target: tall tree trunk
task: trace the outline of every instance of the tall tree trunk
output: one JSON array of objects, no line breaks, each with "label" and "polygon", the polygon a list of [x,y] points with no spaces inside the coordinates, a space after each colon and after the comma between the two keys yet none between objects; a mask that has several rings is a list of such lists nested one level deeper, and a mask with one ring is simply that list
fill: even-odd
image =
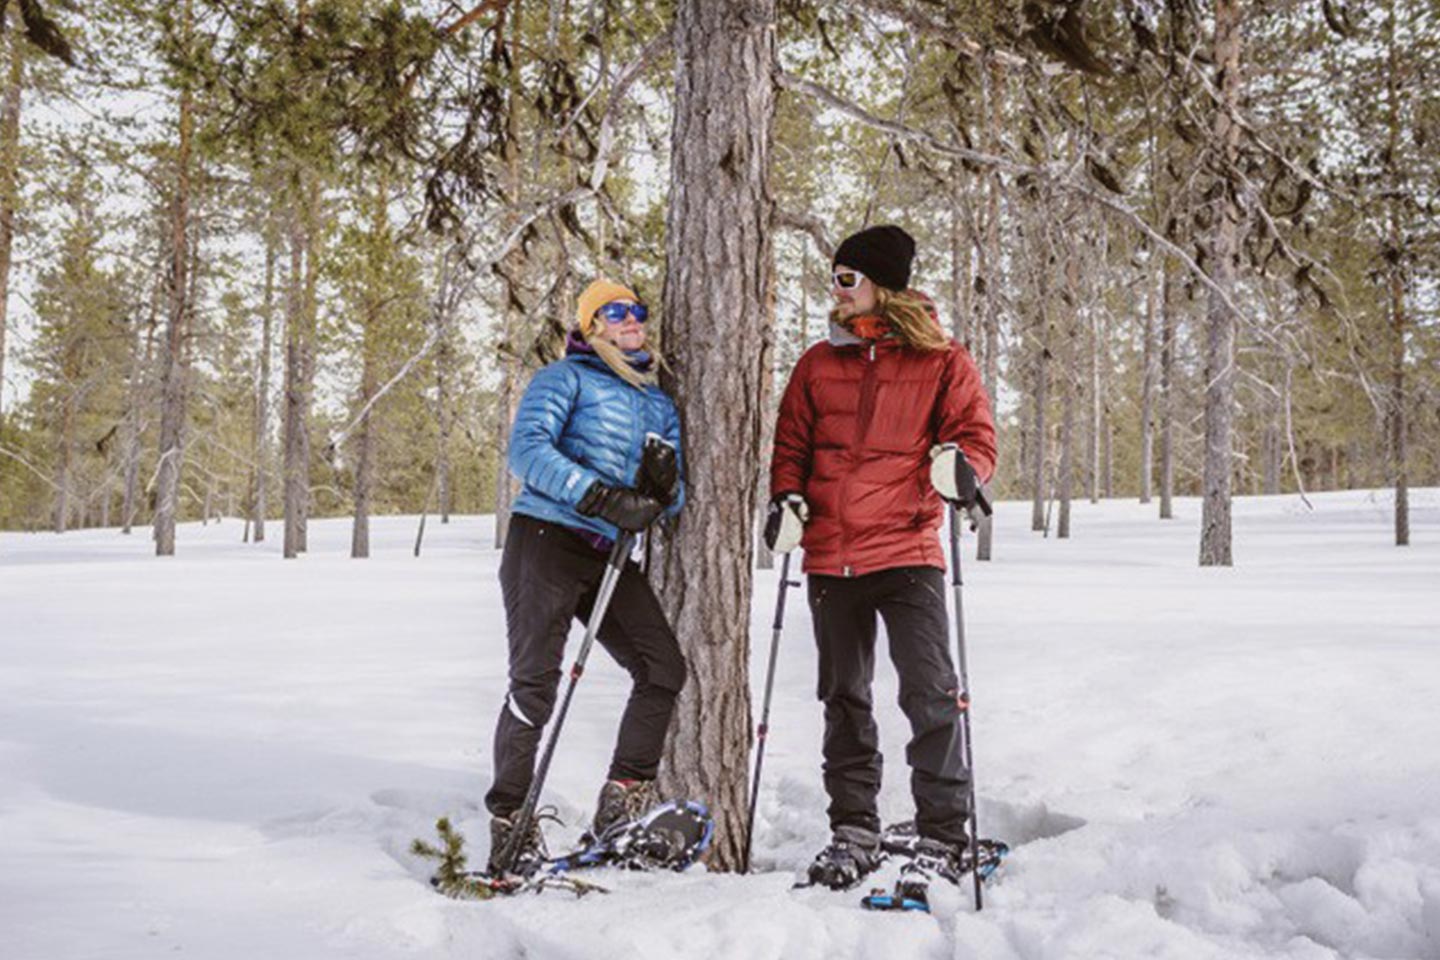
[{"label": "tall tree trunk", "polygon": [[1057,539],[1068,539],[1070,535],[1074,474],[1074,428],[1076,395],[1081,374],[1079,360],[1078,326],[1072,319],[1069,324],[1065,339],[1065,369],[1063,385],[1059,462]]},{"label": "tall tree trunk", "polygon": [[1140,429],[1141,454],[1139,503],[1144,504],[1151,502],[1152,488],[1154,451],[1153,408],[1155,372],[1155,324],[1156,302],[1155,277],[1146,277],[1146,304],[1143,324]]},{"label": "tall tree trunk", "polygon": [[[1074,487],[1074,430],[1076,398],[1081,380],[1081,318],[1077,315],[1082,302],[1079,278],[1079,251],[1067,243],[1064,248],[1066,259],[1066,287],[1071,305],[1065,320],[1064,347],[1064,363],[1059,463],[1057,539],[1069,539]],[[1090,360],[1093,364],[1095,356],[1093,342]]]},{"label": "tall tree trunk", "polygon": [[[9,46],[8,69],[0,99],[0,424],[4,418],[6,335],[8,319],[8,298],[14,234],[14,220],[18,197],[19,139],[23,71],[22,62],[25,45],[19,29],[6,31],[4,22],[0,22],[0,49]],[[8,15],[0,8],[0,21]]]},{"label": "tall tree trunk", "polygon": [[[502,549],[506,541],[515,491],[508,466],[509,439],[520,392],[520,380],[523,372],[514,343],[521,333],[514,288],[525,266],[525,253],[518,247],[506,256],[504,264],[505,296],[502,342],[506,353],[501,362],[502,379],[495,427],[499,456],[495,481],[495,549]],[[509,108],[506,114],[507,134],[503,149],[507,172],[506,190],[507,204],[513,212],[519,210],[523,188],[520,171],[521,160],[517,122],[523,98],[518,57],[511,55],[508,79]],[[519,0],[509,14],[514,17],[513,47],[518,49],[522,39]],[[597,209],[597,244],[604,221],[603,213]]]},{"label": "tall tree trunk", "polygon": [[308,402],[305,370],[308,342],[304,312],[305,241],[300,212],[291,207],[288,225],[289,262],[286,295],[286,323],[284,448],[283,452],[284,528],[284,558],[296,558],[304,549],[302,535],[303,515],[308,494]]},{"label": "tall tree trunk", "polygon": [[[1395,490],[1395,509],[1394,516],[1395,542],[1397,546],[1407,546],[1410,540],[1408,499],[1407,450],[1405,396],[1405,314],[1403,281],[1396,266],[1390,272],[1390,304],[1392,325],[1390,409],[1389,413],[1391,468]],[[1398,241],[1392,226],[1392,243]]]},{"label": "tall tree trunk", "polygon": [[[354,480],[354,516],[353,520],[351,558],[369,558],[369,527],[373,482],[373,453],[374,435],[372,410],[363,416],[359,428],[357,442],[358,449]],[[373,397],[377,389],[374,358],[369,355],[374,346],[367,346],[363,366],[362,381],[359,403],[363,406]]]},{"label": "tall tree trunk", "polygon": [[521,366],[510,347],[515,325],[510,310],[506,307],[502,340],[508,352],[501,359],[501,381],[497,403],[495,430],[498,455],[495,480],[495,526],[494,543],[495,549],[502,549],[507,537],[513,499],[513,489],[508,464],[509,437],[514,418]]},{"label": "tall tree trunk", "polygon": [[718,824],[711,865],[727,870],[738,866],[744,839],[750,715],[748,674],[753,513],[756,507],[763,365],[767,357],[752,347],[767,340],[765,305],[770,294],[772,197],[769,181],[774,118],[775,0],[678,0],[674,24],[676,94],[672,132],[671,183],[666,227],[667,265],[664,299],[667,342],[673,345],[673,377],[666,378],[680,409],[691,495],[684,516],[661,545],[658,569],[660,596],[688,661],[689,681],[678,702],[662,773],[668,793],[707,797]]},{"label": "tall tree trunk", "polygon": [[1173,429],[1174,425],[1174,358],[1177,317],[1173,272],[1168,257],[1162,259],[1162,295],[1161,299],[1162,319],[1160,371],[1160,492],[1159,519],[1173,519],[1174,463]]},{"label": "tall tree trunk", "polygon": [[[1211,289],[1208,299],[1205,354],[1205,445],[1201,531],[1199,565],[1232,565],[1231,490],[1236,316],[1219,294]],[[1229,297],[1235,293],[1241,212],[1234,201],[1228,173],[1237,160],[1240,129],[1231,116],[1240,107],[1241,26],[1242,6],[1239,0],[1217,0],[1215,7],[1214,57],[1220,101],[1214,112],[1212,135],[1221,171],[1210,245],[1210,269],[1216,288]]]},{"label": "tall tree trunk", "polygon": [[449,524],[452,507],[452,469],[450,453],[453,416],[451,411],[450,384],[450,366],[453,362],[453,352],[446,337],[442,338],[437,355],[436,367],[438,422],[438,444],[436,464],[436,480],[438,507],[442,524]]},{"label": "tall tree trunk", "polygon": [[1036,333],[1032,346],[1033,386],[1032,394],[1031,471],[1033,497],[1032,504],[1032,531],[1042,531],[1047,528],[1046,515],[1047,417],[1049,366],[1048,304],[1049,290],[1048,273],[1052,266],[1049,256],[1042,250],[1038,254],[1042,261],[1039,273]]},{"label": "tall tree trunk", "polygon": [[265,541],[265,523],[268,510],[268,471],[270,448],[270,418],[271,364],[274,334],[274,279],[279,242],[272,223],[267,221],[265,232],[266,273],[262,309],[262,330],[255,400],[255,413],[253,447],[252,518],[254,530],[253,540],[257,543]]},{"label": "tall tree trunk", "polygon": [[[1101,362],[1100,358],[1101,340],[1099,311],[1091,304],[1090,315],[1087,330],[1089,337],[1089,391],[1090,395],[1089,448],[1088,494],[1090,503],[1098,503],[1101,483],[1102,464],[1103,400],[1101,386]],[[1077,294],[1076,303],[1082,302]]]},{"label": "tall tree trunk", "polygon": [[[1398,200],[1392,198],[1388,203],[1388,243],[1392,256],[1388,278],[1389,308],[1391,324],[1391,351],[1389,429],[1390,470],[1395,490],[1394,530],[1396,546],[1407,546],[1410,541],[1407,460],[1405,366],[1406,311],[1402,253],[1405,249],[1399,218]],[[1390,0],[1386,24],[1388,145],[1385,155],[1388,178],[1396,195],[1404,196],[1403,187],[1397,166],[1403,125],[1400,109],[1400,70],[1397,53],[1396,28],[1397,13],[1395,0]]]},{"label": "tall tree trunk", "polygon": [[141,334],[137,329],[132,349],[132,362],[127,404],[125,441],[124,490],[122,512],[122,533],[130,534],[138,506],[139,467],[143,432],[143,410],[148,406],[147,399],[149,392],[147,383],[153,358],[159,290],[158,282],[152,290],[144,335],[143,349],[140,342]]},{"label": "tall tree trunk", "polygon": [[[170,292],[164,352],[162,358],[160,437],[154,527],[157,556],[169,556],[175,553],[175,531],[181,475],[188,367],[186,355],[190,261],[189,239],[190,165],[193,131],[193,98],[189,79],[181,79],[176,183],[171,226]],[[188,44],[192,26],[191,0],[186,0],[182,14],[182,34]]]},{"label": "tall tree trunk", "polygon": [[[983,242],[979,246],[977,261],[979,277],[983,278],[984,289],[975,291],[983,303],[984,352],[982,364],[982,379],[993,410],[997,410],[998,361],[1000,350],[1000,304],[998,292],[1002,287],[1001,275],[1001,180],[997,170],[993,169],[985,174],[986,190],[986,211]],[[986,100],[984,107],[988,149],[998,150],[1004,76],[1004,67],[993,63],[991,68],[981,73]],[[982,515],[977,528],[977,560],[989,561],[993,554],[994,519],[990,516]],[[990,490],[988,485],[985,490],[988,497]]]},{"label": "tall tree trunk", "polygon": [[972,340],[971,297],[972,293],[971,270],[971,243],[966,215],[967,203],[965,194],[968,178],[962,165],[957,162],[952,165],[950,184],[950,248],[952,335],[974,354],[980,354],[980,345]]},{"label": "tall tree trunk", "polygon": [[1281,419],[1283,415],[1281,400],[1272,394],[1266,401],[1266,425],[1264,431],[1263,454],[1263,483],[1262,490],[1265,495],[1275,495],[1279,493],[1280,475],[1283,461]]},{"label": "tall tree trunk", "polygon": [[53,531],[58,534],[67,532],[70,504],[69,500],[74,442],[73,437],[75,408],[77,397],[72,394],[64,399],[60,425],[55,477],[55,496],[52,521]]}]

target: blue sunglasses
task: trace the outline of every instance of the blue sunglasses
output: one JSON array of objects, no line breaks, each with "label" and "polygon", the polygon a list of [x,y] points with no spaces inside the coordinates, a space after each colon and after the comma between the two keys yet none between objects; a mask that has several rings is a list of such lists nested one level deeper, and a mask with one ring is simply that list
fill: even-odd
[{"label": "blue sunglasses", "polygon": [[618,324],[623,323],[628,315],[633,315],[637,323],[644,324],[648,317],[648,309],[643,303],[629,304],[617,302],[612,302],[603,305],[597,310],[597,314],[610,324]]}]

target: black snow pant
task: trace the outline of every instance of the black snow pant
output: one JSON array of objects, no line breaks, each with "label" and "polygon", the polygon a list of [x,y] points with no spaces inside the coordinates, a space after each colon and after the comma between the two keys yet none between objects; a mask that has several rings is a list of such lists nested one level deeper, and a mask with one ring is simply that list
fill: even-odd
[{"label": "black snow pant", "polygon": [[852,826],[875,832],[882,829],[876,803],[883,770],[871,700],[878,613],[885,621],[891,659],[899,675],[899,704],[911,726],[912,736],[906,750],[919,835],[952,843],[965,843],[969,804],[969,782],[961,751],[961,716],[957,702],[958,680],[951,656],[943,571],[932,567],[902,567],[849,578],[812,574],[807,582],[819,654],[818,697],[824,704],[823,770],[831,827]]},{"label": "black snow pant", "polygon": [[[542,732],[556,704],[565,644],[573,618],[588,622],[608,558],[572,529],[515,513],[507,535],[500,570],[509,644],[509,688],[497,722],[493,753],[495,777],[484,801],[491,814],[508,815],[521,808],[531,784]],[[626,561],[596,639],[632,677],[633,685],[622,718],[609,772],[610,779],[655,779],[676,696],[684,684],[687,669],[676,639],[645,576],[633,562]]]}]

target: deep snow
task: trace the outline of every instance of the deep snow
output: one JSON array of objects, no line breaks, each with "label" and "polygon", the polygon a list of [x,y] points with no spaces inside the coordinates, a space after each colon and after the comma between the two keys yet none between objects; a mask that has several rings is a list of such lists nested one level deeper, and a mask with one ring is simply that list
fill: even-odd
[{"label": "deep snow", "polygon": [[[432,893],[407,844],[449,813],[484,856],[490,731],[504,686],[504,635],[489,517],[430,524],[423,559],[409,556],[415,518],[377,520],[371,561],[348,560],[348,521],[313,522],[311,555],[283,563],[277,543],[242,545],[237,521],[181,528],[178,559],[155,560],[146,533],[0,534],[0,958],[276,957],[982,957],[1009,960],[1065,958],[1440,957],[1440,490],[1413,492],[1414,547],[1391,547],[1388,493],[1319,494],[1311,513],[1294,496],[1236,500],[1236,568],[1200,570],[1195,563],[1199,503],[1180,499],[1174,522],[1132,502],[1076,505],[1075,539],[1063,543],[1028,532],[1028,504],[1000,504],[995,562],[966,564],[966,597],[983,831],[1017,847],[976,916],[960,890],[942,890],[935,916],[865,914],[856,894],[789,890],[792,876],[825,840],[813,648],[803,594],[792,597],[782,649],[756,852],[761,876],[597,874],[614,892],[577,901],[562,892],[489,903],[454,903]],[[575,837],[594,800],[627,686],[598,648],[575,703],[547,793],[569,824],[550,833],[553,847]],[[893,672],[881,656],[876,698],[888,765],[882,812],[891,820],[911,814]],[[758,574],[752,652],[756,690],[762,682],[776,579]]]}]

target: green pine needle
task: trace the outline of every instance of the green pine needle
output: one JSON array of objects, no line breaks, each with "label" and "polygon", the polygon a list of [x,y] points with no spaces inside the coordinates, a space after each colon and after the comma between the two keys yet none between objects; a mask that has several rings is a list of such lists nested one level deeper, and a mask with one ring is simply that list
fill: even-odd
[{"label": "green pine needle", "polygon": [[483,900],[492,898],[495,894],[492,889],[475,878],[465,874],[467,859],[464,851],[465,839],[452,825],[447,817],[441,817],[435,824],[441,847],[418,838],[413,840],[410,849],[412,854],[423,858],[438,861],[438,866],[434,875],[434,882],[439,892],[454,899]]}]

